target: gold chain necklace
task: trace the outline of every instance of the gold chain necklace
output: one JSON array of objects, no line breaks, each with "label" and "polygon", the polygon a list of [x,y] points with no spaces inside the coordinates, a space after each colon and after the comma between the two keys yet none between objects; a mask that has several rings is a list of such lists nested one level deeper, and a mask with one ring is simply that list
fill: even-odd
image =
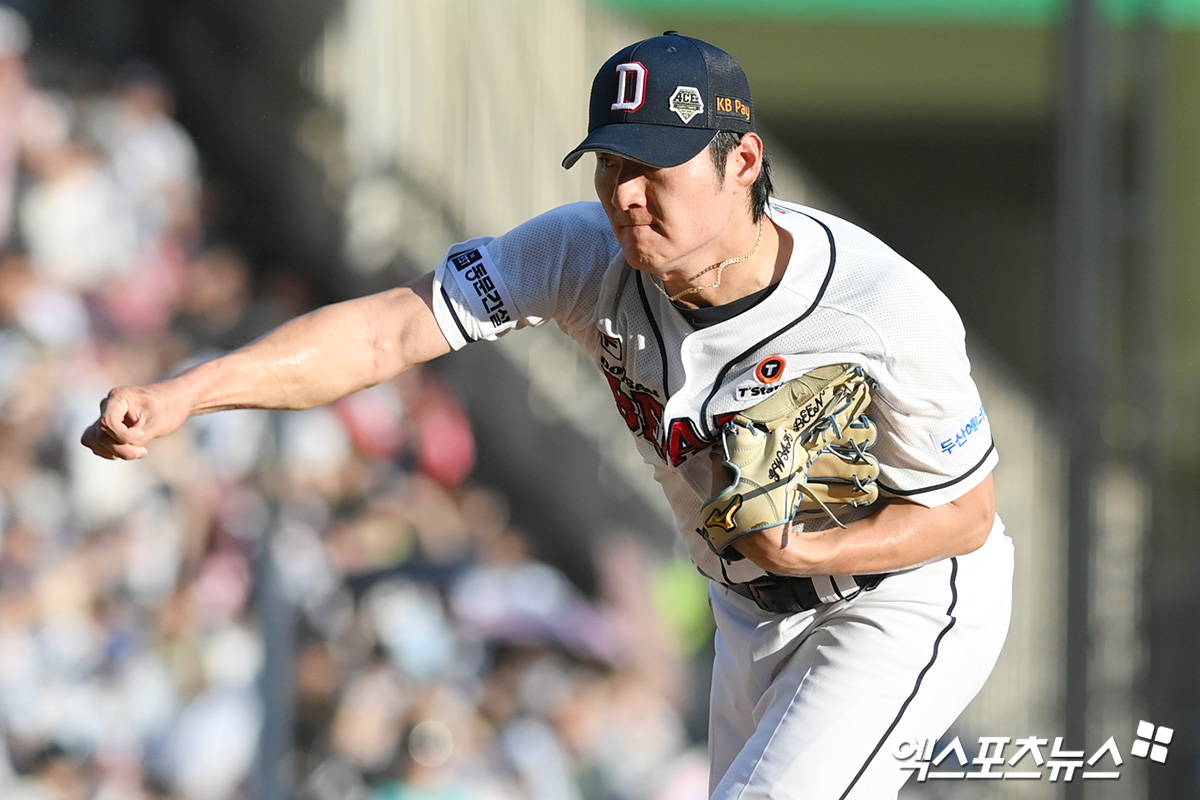
[{"label": "gold chain necklace", "polygon": [[756,253],[763,239],[764,231],[764,223],[761,218],[758,227],[758,236],[752,248],[747,254],[737,257],[730,258],[710,266],[693,275],[689,280],[693,280],[713,270],[717,270],[717,277],[715,282],[705,286],[687,288],[673,295],[667,293],[660,282],[652,277],[651,282],[669,301],[674,302],[690,294],[696,294],[707,289],[718,288],[721,284],[723,269],[730,265],[748,260]]}]

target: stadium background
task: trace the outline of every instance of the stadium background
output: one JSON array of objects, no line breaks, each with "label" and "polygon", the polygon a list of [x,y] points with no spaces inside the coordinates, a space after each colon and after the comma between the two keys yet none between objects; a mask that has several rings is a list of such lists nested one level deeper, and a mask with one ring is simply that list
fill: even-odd
[{"label": "stadium background", "polygon": [[[551,332],[537,331],[459,355],[331,409],[299,415],[226,414],[200,420],[144,464],[103,464],[75,444],[107,385],[151,377],[237,343],[311,305],[392,284],[433,264],[450,241],[503,229],[554,204],[591,196],[586,169],[564,174],[557,161],[579,138],[593,68],[624,42],[671,27],[721,43],[746,65],[785,196],[829,207],[865,223],[930,273],[958,305],[973,336],[972,358],[1002,446],[1001,509],[1022,551],[1014,632],[995,677],[956,731],[969,745],[980,736],[1060,736],[1091,753],[1111,734],[1127,757],[1120,782],[914,785],[911,797],[1190,797],[1200,795],[1195,524],[1187,501],[1197,471],[1199,359],[1192,306],[1198,287],[1200,5],[1188,0],[1113,3],[759,0],[744,3],[545,0],[206,1],[10,1],[31,21],[36,143],[11,179],[18,207],[0,271],[4,426],[0,456],[0,712],[3,796],[83,798],[485,797],[686,798],[700,780],[708,629],[703,598],[598,381]],[[1166,765],[1128,758],[1138,719],[1177,730]],[[0,147],[12,147],[16,116],[0,114]],[[173,182],[138,185],[156,167]]]}]

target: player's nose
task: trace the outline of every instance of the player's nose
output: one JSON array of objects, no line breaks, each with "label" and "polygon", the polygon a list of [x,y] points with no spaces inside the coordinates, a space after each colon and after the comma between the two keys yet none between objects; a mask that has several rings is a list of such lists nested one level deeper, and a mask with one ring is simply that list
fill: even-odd
[{"label": "player's nose", "polygon": [[612,201],[614,206],[621,210],[637,207],[644,207],[646,203],[646,181],[644,170],[632,162],[625,161],[615,176],[612,191]]}]

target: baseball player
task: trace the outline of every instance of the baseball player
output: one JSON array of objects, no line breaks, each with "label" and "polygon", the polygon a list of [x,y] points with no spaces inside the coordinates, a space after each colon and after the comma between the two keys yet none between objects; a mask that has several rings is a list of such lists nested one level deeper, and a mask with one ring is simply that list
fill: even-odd
[{"label": "baseball player", "polygon": [[[407,367],[550,320],[591,354],[638,449],[655,470],[697,568],[708,577],[717,630],[710,719],[711,798],[893,799],[910,773],[896,757],[907,741],[935,739],[947,729],[987,679],[1006,636],[1011,605],[1012,547],[996,514],[991,472],[997,460],[987,416],[969,370],[961,321],[950,303],[922,273],[869,233],[828,213],[774,199],[748,82],[738,62],[718,47],[672,32],[628,46],[602,66],[592,83],[588,136],[562,162],[569,168],[586,153],[594,154],[597,200],[555,208],[502,235],[456,243],[432,273],[406,286],[315,310],[238,350],[157,384],[112,390],[82,442],[103,458],[138,459],[152,440],[178,428],[191,415],[233,408],[309,408],[388,379]],[[790,499],[777,520],[748,525],[737,520],[756,494],[742,487],[758,467],[740,459],[768,426],[752,422],[764,402],[784,407],[790,424],[764,471],[779,479],[760,488],[757,503],[783,485],[802,488],[804,474],[776,467],[799,448],[800,425],[828,413],[782,402],[833,363],[870,382],[870,414],[825,424],[830,437],[869,419],[870,434],[838,451],[855,463],[869,453],[878,473],[840,481],[847,486],[873,483],[873,502],[841,505],[794,521]]]}]

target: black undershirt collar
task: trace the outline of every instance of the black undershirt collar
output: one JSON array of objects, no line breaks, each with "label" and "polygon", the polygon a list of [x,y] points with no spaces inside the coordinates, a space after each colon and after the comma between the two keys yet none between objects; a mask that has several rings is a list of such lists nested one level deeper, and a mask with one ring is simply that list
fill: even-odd
[{"label": "black undershirt collar", "polygon": [[723,305],[695,308],[685,308],[676,303],[671,303],[695,329],[702,329],[726,321],[750,309],[768,297],[778,284],[772,284],[756,292]]}]

